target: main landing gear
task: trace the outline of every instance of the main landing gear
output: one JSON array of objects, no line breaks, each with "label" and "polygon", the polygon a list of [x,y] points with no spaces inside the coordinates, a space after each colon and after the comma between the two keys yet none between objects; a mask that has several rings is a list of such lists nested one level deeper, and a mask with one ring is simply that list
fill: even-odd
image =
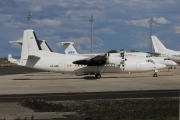
[{"label": "main landing gear", "polygon": [[96,73],[95,75],[96,79],[100,79],[101,78],[101,74],[100,73]]},{"label": "main landing gear", "polygon": [[101,66],[97,66],[97,73],[95,73],[95,77],[96,79],[100,79],[101,78],[101,74],[104,68],[104,67],[103,65],[101,69]]},{"label": "main landing gear", "polygon": [[157,77],[157,74],[158,70],[155,70],[153,76],[153,77]]},{"label": "main landing gear", "polygon": [[155,72],[153,75],[153,77],[157,77],[157,73]]}]

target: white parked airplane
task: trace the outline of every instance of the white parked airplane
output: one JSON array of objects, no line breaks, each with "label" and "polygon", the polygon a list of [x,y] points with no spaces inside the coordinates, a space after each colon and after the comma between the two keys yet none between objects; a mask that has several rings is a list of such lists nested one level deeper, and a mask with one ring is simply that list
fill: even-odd
[{"label": "white parked airplane", "polygon": [[[21,66],[31,67],[32,68],[50,71],[59,72],[63,72],[84,73],[96,73],[95,76],[97,79],[101,78],[101,73],[119,73],[125,71],[131,71],[131,72],[135,71],[139,71],[139,72],[156,70],[161,69],[166,67],[166,65],[158,63],[154,63],[150,60],[148,58],[142,57],[128,57],[130,58],[126,59],[123,57],[118,57],[108,56],[108,54],[93,56],[95,57],[90,57],[79,55],[76,56],[72,55],[68,55],[51,52],[43,50],[42,49],[39,43],[34,31],[29,29],[24,31],[22,47],[21,56],[20,60],[17,60],[15,63]],[[11,62],[16,60],[11,57],[9,54],[8,59]],[[153,77],[157,77],[156,71]]]},{"label": "white parked airplane", "polygon": [[180,63],[180,51],[176,51],[168,49],[164,46],[156,36],[151,36],[155,52],[155,53],[159,54],[159,56],[167,57],[172,60],[178,63],[179,65]]},{"label": "white parked airplane", "polygon": [[[135,56],[144,57],[148,57],[152,60],[157,63],[161,63],[166,65],[169,66],[176,66],[177,64],[177,63],[173,61],[169,58],[166,56],[156,56],[150,57],[150,54],[149,53],[141,52],[125,52],[124,56],[129,57]],[[75,48],[73,44],[75,43],[72,42],[61,42],[61,43],[63,46],[65,50],[65,54],[69,54],[73,55],[73,54],[77,55],[78,53],[78,55],[91,56],[95,56],[100,54],[104,54],[103,53],[99,53],[87,54],[79,54]],[[42,49],[43,50],[51,52],[53,51],[51,49],[45,40],[38,40]],[[120,57],[120,54],[118,53],[109,53],[110,56],[119,57]],[[20,43],[18,44],[22,45],[22,41],[20,40],[16,41],[10,41],[10,43]],[[154,53],[152,54],[159,55],[159,53],[158,53]]]},{"label": "white parked airplane", "polygon": [[[171,60],[166,57],[150,57],[150,54],[143,52],[126,52],[125,51],[124,56],[129,57],[135,56],[142,57],[149,57],[149,59],[150,59],[157,63],[161,63],[166,65],[169,66],[173,66],[177,65],[177,63]],[[103,54],[102,53],[86,54],[79,54],[73,45],[75,43],[71,42],[61,42],[63,46],[65,49],[65,54],[71,54],[75,53],[80,55],[95,56],[99,54]],[[120,57],[120,54],[118,53],[109,53],[110,56],[119,57]]]}]

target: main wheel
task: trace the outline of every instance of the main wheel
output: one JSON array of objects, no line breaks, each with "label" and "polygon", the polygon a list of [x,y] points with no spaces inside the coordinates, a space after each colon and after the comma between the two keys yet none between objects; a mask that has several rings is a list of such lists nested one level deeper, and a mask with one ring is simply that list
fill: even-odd
[{"label": "main wheel", "polygon": [[157,77],[157,73],[155,73],[154,72],[153,77]]},{"label": "main wheel", "polygon": [[99,79],[101,78],[101,75],[98,73],[96,73],[95,76],[98,80]]}]

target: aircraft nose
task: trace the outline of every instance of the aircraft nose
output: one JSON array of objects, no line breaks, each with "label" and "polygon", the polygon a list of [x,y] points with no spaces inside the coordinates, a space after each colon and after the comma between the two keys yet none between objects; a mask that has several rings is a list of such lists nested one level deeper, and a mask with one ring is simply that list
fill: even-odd
[{"label": "aircraft nose", "polygon": [[178,64],[176,62],[172,61],[172,65],[176,66]]},{"label": "aircraft nose", "polygon": [[166,65],[164,64],[157,63],[155,64],[156,68],[157,69],[161,69],[166,67]]}]

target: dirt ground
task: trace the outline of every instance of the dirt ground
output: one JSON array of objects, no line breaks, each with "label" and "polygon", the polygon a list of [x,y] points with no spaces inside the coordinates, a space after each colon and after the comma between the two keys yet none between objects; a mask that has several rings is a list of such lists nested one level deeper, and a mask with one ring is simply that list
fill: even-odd
[{"label": "dirt ground", "polygon": [[17,65],[10,63],[7,59],[1,58],[0,59],[0,66],[4,67],[8,67],[17,66]]},{"label": "dirt ground", "polygon": [[123,99],[103,100],[89,100],[73,101],[53,102],[47,102],[40,100],[27,99],[21,102],[21,106],[27,107],[37,112],[76,112],[80,115],[72,116],[66,116],[70,119],[72,118],[75,119],[85,119],[112,120],[118,119],[129,120],[142,120],[146,119],[159,120],[168,120],[166,119],[174,120],[178,120],[179,118],[179,98],[157,98],[159,99],[153,98],[149,98],[151,99]]}]

